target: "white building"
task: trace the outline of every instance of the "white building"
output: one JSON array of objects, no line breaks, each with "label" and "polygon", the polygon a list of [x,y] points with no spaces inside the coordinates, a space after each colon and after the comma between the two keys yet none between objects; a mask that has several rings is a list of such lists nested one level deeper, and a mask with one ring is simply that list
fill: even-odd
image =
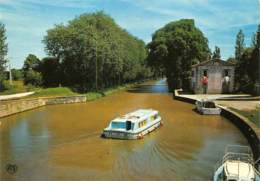
[{"label": "white building", "polygon": [[230,62],[225,61],[220,59],[215,59],[211,60],[208,60],[192,66],[192,73],[191,86],[194,92],[197,93],[201,93],[203,92],[202,83],[202,79],[205,74],[208,78],[208,80],[207,93],[212,94],[217,94],[225,92],[232,92],[234,89],[234,82],[235,68],[235,64]]}]

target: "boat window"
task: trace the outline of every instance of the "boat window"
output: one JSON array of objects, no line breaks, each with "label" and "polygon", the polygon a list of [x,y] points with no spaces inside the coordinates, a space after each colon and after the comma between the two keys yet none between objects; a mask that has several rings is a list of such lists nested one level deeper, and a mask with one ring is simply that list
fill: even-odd
[{"label": "boat window", "polygon": [[153,116],[151,116],[150,120],[153,121],[155,120],[155,115]]},{"label": "boat window", "polygon": [[147,120],[145,120],[138,123],[139,128],[140,128],[146,125],[147,124]]},{"label": "boat window", "polygon": [[216,108],[214,102],[205,102],[205,108]]},{"label": "boat window", "polygon": [[112,123],[111,127],[115,129],[126,129],[126,125],[125,122],[112,122]]},{"label": "boat window", "polygon": [[132,121],[126,121],[126,130],[131,130],[131,124],[132,126],[131,122]]}]

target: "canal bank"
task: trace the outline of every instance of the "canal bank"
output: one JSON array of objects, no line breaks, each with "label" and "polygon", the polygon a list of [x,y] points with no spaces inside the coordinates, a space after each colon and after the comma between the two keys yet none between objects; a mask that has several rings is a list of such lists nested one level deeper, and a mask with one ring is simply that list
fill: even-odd
[{"label": "canal bank", "polygon": [[[212,180],[215,165],[223,155],[226,144],[239,144],[248,145],[246,138],[229,120],[220,116],[214,116],[206,117],[198,114],[192,110],[195,106],[180,101],[172,100],[172,94],[168,93],[166,81],[155,81],[112,94],[97,100],[84,103],[72,104],[62,104],[42,107],[4,118],[0,127],[0,180],[42,180],[42,177],[46,180],[119,180],[123,179],[128,180],[190,180],[191,176],[193,181],[202,181]],[[131,141],[105,139],[99,138],[102,131],[114,117],[130,112],[140,108],[152,108],[158,110],[165,125],[140,140]],[[7,164],[17,164],[18,172],[10,176],[5,170]]]},{"label": "canal bank", "polygon": [[[253,152],[254,158],[256,160],[259,158],[260,154],[260,129],[255,125],[251,122],[245,117],[230,109],[226,107],[220,105],[216,105],[221,108],[221,115],[231,121],[234,125],[238,127],[247,139],[251,147]],[[190,96],[182,95],[182,90],[175,90],[174,93],[174,99],[181,101],[188,102],[186,103],[196,104],[194,103],[198,100],[195,98]],[[223,97],[220,97],[220,99],[223,99]],[[218,98],[216,95],[216,99]]]},{"label": "canal bank", "polygon": [[[140,82],[139,83],[135,83],[127,84],[113,88],[108,89],[102,92],[91,92],[86,94],[78,95],[52,95],[52,90],[43,91],[34,93],[28,93],[26,94],[31,95],[31,98],[19,98],[18,96],[14,96],[8,95],[11,99],[4,100],[6,99],[0,100],[0,118],[1,118],[26,111],[49,105],[65,104],[80,103],[84,103],[88,101],[93,101],[112,94],[117,92],[125,90],[134,86],[139,86]],[[54,88],[54,93],[58,91],[59,92],[60,91],[55,89],[57,88]]]}]

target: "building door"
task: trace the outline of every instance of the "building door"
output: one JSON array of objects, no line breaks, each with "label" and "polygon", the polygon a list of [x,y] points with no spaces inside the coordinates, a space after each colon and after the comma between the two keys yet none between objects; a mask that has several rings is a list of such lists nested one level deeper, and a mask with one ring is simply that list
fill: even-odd
[{"label": "building door", "polygon": [[217,69],[218,68],[213,68],[208,75],[209,80],[208,83],[208,93],[213,93],[217,94],[222,92],[222,72]]}]

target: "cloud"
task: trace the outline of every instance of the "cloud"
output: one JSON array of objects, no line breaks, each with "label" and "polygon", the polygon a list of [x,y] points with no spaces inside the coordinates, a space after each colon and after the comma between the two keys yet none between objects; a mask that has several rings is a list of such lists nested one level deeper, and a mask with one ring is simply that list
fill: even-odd
[{"label": "cloud", "polygon": [[0,0],[0,21],[5,23],[8,35],[9,49],[10,56],[15,57],[16,67],[21,67],[23,60],[28,53],[34,53],[39,56],[44,56],[43,45],[41,41],[47,30],[55,24],[67,21],[82,13],[91,12],[98,10],[103,10],[114,18],[117,23],[131,33],[147,42],[151,40],[151,34],[171,21],[177,20],[183,18],[191,18],[195,19],[196,24],[204,33],[209,40],[209,46],[213,49],[215,45],[219,46],[224,57],[226,58],[232,54],[237,31],[241,29],[245,30],[247,42],[251,37],[252,32],[256,31],[256,24],[260,23],[260,3],[256,0],[177,0],[88,0]]}]

